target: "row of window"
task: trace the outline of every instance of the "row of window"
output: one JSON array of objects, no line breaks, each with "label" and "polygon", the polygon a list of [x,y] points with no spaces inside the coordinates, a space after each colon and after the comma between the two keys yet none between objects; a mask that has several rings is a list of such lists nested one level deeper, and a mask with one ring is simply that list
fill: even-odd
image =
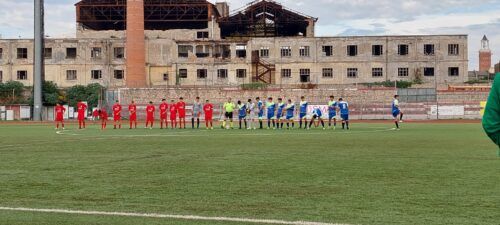
[{"label": "row of window", "polygon": [[[220,79],[227,79],[228,77],[228,69],[218,69],[217,72],[217,78]],[[208,70],[206,69],[197,69],[197,78],[200,79],[206,79],[208,76]],[[247,70],[245,69],[236,69],[235,74],[237,79],[238,78],[246,78],[247,76]],[[178,77],[183,79],[188,78],[188,70],[186,69],[179,69],[178,73]],[[168,77],[164,75],[164,80],[168,80]]]},{"label": "row of window", "polygon": [[[349,78],[358,78],[358,68],[347,68],[346,75]],[[333,68],[322,68],[322,78],[333,78]],[[383,68],[372,68],[372,77],[383,77],[384,72]],[[426,67],[422,70],[424,71],[423,76],[435,76],[435,67]],[[410,75],[409,68],[398,68],[398,77],[407,77]],[[448,67],[448,76],[459,76],[459,67]],[[284,78],[292,78],[292,69],[281,69],[281,76]],[[299,75],[302,81],[302,76],[310,76],[310,69],[299,69]]]},{"label": "row of window", "polygon": [[[77,70],[66,70],[66,80],[70,81],[78,79]],[[322,68],[322,78],[334,78],[333,68]],[[358,78],[358,68],[347,68],[346,74],[348,78]],[[217,69],[217,79],[228,79],[228,69]],[[97,80],[102,79],[102,70],[91,70],[91,80]],[[423,70],[423,76],[435,76],[435,67],[425,67]],[[197,79],[205,79],[208,75],[208,69],[197,69]],[[17,71],[17,80],[28,80],[28,72],[24,70]],[[372,77],[382,77],[384,73],[383,68],[372,68]],[[409,68],[398,68],[398,77],[407,77],[410,75]],[[448,67],[448,76],[459,76],[459,67]],[[114,70],[113,78],[119,80],[124,79],[124,70]],[[236,69],[236,78],[246,78],[247,74],[247,69]],[[292,78],[292,69],[281,69],[281,76],[284,78]],[[188,69],[179,69],[178,74],[179,78],[188,78]],[[305,76],[310,76],[310,69],[300,69],[299,74],[301,78]],[[2,82],[3,75],[3,71],[0,71],[0,82]],[[163,80],[168,80],[168,75],[164,74]]]},{"label": "row of window", "polygon": [[[384,55],[384,45],[372,45],[372,56],[380,56]],[[346,55],[352,57],[358,55],[358,45],[348,45],[346,48]],[[280,57],[292,57],[292,50],[291,46],[284,46],[280,47]],[[435,44],[425,44],[423,50],[424,55],[431,56],[435,54]],[[459,55],[459,44],[448,44],[448,55],[453,56]],[[398,47],[398,55],[403,56],[409,55],[409,44],[399,44]],[[334,49],[332,45],[322,46],[322,56],[330,57],[334,55],[333,53]],[[300,46],[299,49],[299,57],[310,57],[310,46]],[[260,57],[267,58],[270,56],[270,52],[269,47],[260,47]]]},{"label": "row of window", "polygon": [[[77,74],[77,70],[67,70],[66,73],[66,80],[70,81],[77,80],[78,78]],[[16,72],[17,76],[17,80],[28,80],[28,72],[25,70],[20,70]],[[97,80],[102,79],[102,71],[100,70],[92,70],[91,73],[91,79],[93,80]],[[113,78],[119,80],[125,79],[124,78],[124,70],[114,70],[114,74]],[[3,75],[3,71],[0,71],[0,82],[2,82]]]},{"label": "row of window", "polygon": [[[125,56],[125,51],[124,47],[115,47],[113,50],[113,57],[116,59],[123,59]],[[91,50],[90,54],[92,59],[101,59],[102,57],[102,48],[98,47],[92,47]],[[17,59],[27,59],[28,57],[28,48],[17,48],[17,53],[16,55]],[[77,57],[77,48],[66,48],[66,59],[76,59]],[[44,48],[43,55],[45,59],[52,59],[52,48]],[[0,47],[0,59],[2,59],[3,51],[2,47],[1,49]]]},{"label": "row of window", "polygon": [[[200,46],[196,46],[196,56],[200,58],[208,57],[209,53],[208,46],[198,45]],[[188,57],[188,52],[193,51],[192,46],[179,45],[179,57]],[[102,48],[98,47],[92,47],[90,54],[92,59],[102,59]],[[123,59],[125,56],[125,51],[123,47],[115,47],[113,50],[113,55],[115,59]],[[384,45],[372,45],[372,56],[380,56],[384,54]],[[423,50],[424,55],[431,56],[435,54],[435,44],[425,44]],[[448,55],[453,56],[459,55],[459,44],[448,44]],[[236,56],[240,58],[246,58],[246,45],[236,45]],[[346,51],[346,55],[352,57],[358,55],[358,45],[348,45]],[[292,57],[292,50],[291,46],[281,46],[280,51],[281,57]],[[230,51],[228,46],[221,46],[221,49],[216,49],[216,55],[220,55],[225,58],[230,56]],[[28,48],[17,48],[17,59],[28,59]],[[77,59],[77,48],[66,48],[66,59]],[[405,56],[409,54],[409,45],[405,44],[398,45],[398,55]],[[301,46],[299,49],[299,56],[304,57],[310,57],[310,46]],[[328,57],[333,56],[333,46],[322,46],[322,55]],[[260,57],[267,58],[270,56],[270,47],[260,47]],[[52,48],[45,48],[43,54],[45,59],[52,59]],[[0,60],[3,54],[3,49],[0,47]]]}]

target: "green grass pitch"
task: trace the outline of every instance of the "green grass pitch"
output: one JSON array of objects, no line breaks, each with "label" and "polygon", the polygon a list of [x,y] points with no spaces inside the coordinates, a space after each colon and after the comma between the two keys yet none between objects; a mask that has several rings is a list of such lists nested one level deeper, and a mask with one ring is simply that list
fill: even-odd
[{"label": "green grass pitch", "polygon": [[[404,224],[494,224],[498,225],[500,216],[500,158],[496,157],[496,148],[483,133],[480,124],[420,124],[404,123],[402,131],[392,131],[393,124],[389,123],[353,123],[351,131],[331,130],[254,131],[226,130],[162,130],[130,129],[100,131],[95,125],[83,131],[75,131],[73,126],[59,135],[51,126],[0,124],[0,207],[17,207],[115,212],[128,212],[286,220],[371,225]],[[111,225],[165,224],[188,225],[228,224],[245,225],[252,223],[247,223],[128,217],[58,214],[36,212],[0,211],[0,224],[11,225],[31,224],[72,225],[104,224]]]}]

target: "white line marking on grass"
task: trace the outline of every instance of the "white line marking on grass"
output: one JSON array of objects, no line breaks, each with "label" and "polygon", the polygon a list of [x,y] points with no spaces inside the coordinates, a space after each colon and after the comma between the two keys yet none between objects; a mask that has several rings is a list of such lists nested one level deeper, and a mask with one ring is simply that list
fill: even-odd
[{"label": "white line marking on grass", "polygon": [[350,224],[327,223],[319,222],[297,221],[286,221],[282,220],[262,219],[239,218],[227,217],[211,217],[191,215],[174,215],[168,214],[146,213],[138,213],[116,212],[90,211],[75,210],[61,209],[46,209],[26,208],[18,207],[20,208],[8,207],[0,207],[0,210],[9,211],[33,212],[50,213],[69,214],[86,215],[109,216],[134,217],[155,218],[160,218],[179,219],[183,220],[206,221],[233,222],[244,223],[269,224],[294,225],[348,225]]}]

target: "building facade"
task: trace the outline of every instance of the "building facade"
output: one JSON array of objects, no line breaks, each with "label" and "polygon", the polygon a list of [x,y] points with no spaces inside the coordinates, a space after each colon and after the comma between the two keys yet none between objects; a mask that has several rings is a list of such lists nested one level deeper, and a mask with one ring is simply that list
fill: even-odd
[{"label": "building facade", "polygon": [[[388,36],[314,37],[314,19],[283,8],[275,2],[265,1],[256,1],[245,9],[247,13],[228,15],[227,5],[222,4],[214,5],[212,14],[203,26],[158,30],[144,30],[144,47],[138,46],[130,37],[137,38],[124,29],[102,30],[95,24],[90,25],[80,22],[77,31],[77,37],[73,39],[47,39],[44,52],[45,64],[45,79],[56,83],[62,87],[98,83],[111,88],[131,87],[186,86],[233,86],[256,82],[280,85],[297,86],[312,84],[317,85],[333,85],[366,83],[401,80],[419,80],[431,84],[445,84],[462,83],[468,80],[468,35],[424,35]],[[26,85],[33,85],[33,40],[3,39],[0,43],[0,80],[4,82],[14,80],[22,82]],[[286,16],[295,19],[300,26],[281,31],[272,23],[267,20],[261,30],[254,29],[250,34],[231,19],[252,13],[261,16],[260,4],[271,4],[279,11],[271,11],[276,15],[281,11],[286,10]],[[154,25],[145,22],[147,28]]]}]

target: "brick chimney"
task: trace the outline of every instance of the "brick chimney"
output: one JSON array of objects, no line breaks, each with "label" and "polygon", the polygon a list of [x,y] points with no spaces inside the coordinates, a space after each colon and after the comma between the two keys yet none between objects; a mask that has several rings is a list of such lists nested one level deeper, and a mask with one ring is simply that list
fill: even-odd
[{"label": "brick chimney", "polygon": [[145,42],[144,19],[144,0],[127,0],[126,31],[126,85],[130,88],[142,88],[148,86],[146,77],[145,66]]}]

